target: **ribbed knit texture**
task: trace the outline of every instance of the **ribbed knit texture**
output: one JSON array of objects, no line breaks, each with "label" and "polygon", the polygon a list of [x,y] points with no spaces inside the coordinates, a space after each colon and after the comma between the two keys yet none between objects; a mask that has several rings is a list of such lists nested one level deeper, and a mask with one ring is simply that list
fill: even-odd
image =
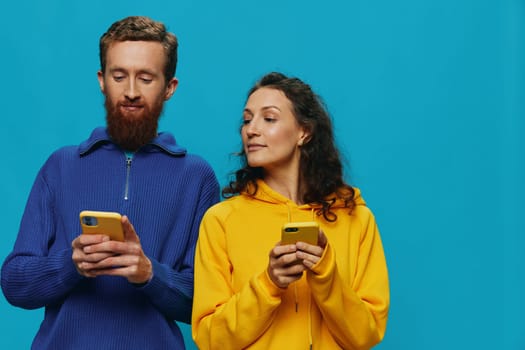
[{"label": "ribbed knit texture", "polygon": [[[219,200],[219,187],[211,167],[200,157],[186,154],[185,149],[177,146],[173,137],[166,133],[160,134],[154,141],[137,152],[128,168],[124,152],[111,143],[103,127],[94,130],[89,140],[78,146],[65,147],[52,154],[38,174],[30,194],[13,251],[6,259],[2,267],[1,286],[8,301],[13,305],[28,309],[45,307],[45,317],[33,342],[33,349],[184,349],[183,338],[175,321],[190,322],[193,290],[193,265],[195,244],[201,219],[206,209]],[[86,278],[78,274],[72,261],[71,241],[80,234],[79,213],[83,210],[116,211],[128,216],[140,238],[143,250],[153,264],[153,279],[141,288],[131,284],[124,278],[107,276]],[[128,200],[124,199],[127,180]]]}]

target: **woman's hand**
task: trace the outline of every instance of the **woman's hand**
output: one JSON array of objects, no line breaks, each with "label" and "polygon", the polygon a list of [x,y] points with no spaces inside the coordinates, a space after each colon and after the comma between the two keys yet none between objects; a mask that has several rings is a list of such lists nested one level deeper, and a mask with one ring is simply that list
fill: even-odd
[{"label": "woman's hand", "polygon": [[296,254],[297,250],[296,245],[293,244],[289,245],[282,245],[278,244],[270,251],[269,258],[269,262],[267,270],[270,277],[274,284],[281,288],[287,288],[289,284],[301,278],[303,272],[306,268]]},{"label": "woman's hand", "polygon": [[287,288],[289,284],[301,278],[303,272],[307,269],[311,270],[314,265],[319,261],[323,253],[327,243],[327,239],[323,231],[319,229],[318,241],[318,245],[311,245],[304,242],[299,242],[289,245],[280,245],[279,243],[270,251],[269,258],[268,273],[272,281],[280,288]]},{"label": "woman's hand", "polygon": [[323,253],[327,243],[327,239],[323,231],[319,229],[318,241],[318,245],[311,245],[304,242],[296,242],[295,246],[297,250],[296,253],[297,258],[301,260],[303,265],[307,268],[311,270],[314,265],[318,263]]}]

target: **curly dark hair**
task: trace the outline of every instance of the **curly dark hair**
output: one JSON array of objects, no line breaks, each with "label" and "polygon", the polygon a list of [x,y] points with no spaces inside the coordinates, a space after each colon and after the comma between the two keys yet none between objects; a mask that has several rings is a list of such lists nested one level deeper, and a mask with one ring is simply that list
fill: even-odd
[{"label": "curly dark hair", "polygon": [[[282,91],[291,103],[293,107],[293,113],[297,121],[310,135],[309,139],[300,148],[301,155],[300,164],[302,199],[304,203],[321,205],[316,215],[322,215],[328,221],[336,221],[337,216],[331,209],[337,198],[342,199],[350,212],[355,207],[354,194],[354,189],[343,180],[343,168],[338,149],[335,146],[332,123],[325,106],[320,97],[313,92],[310,86],[299,79],[294,77],[288,77],[281,73],[273,72],[262,77],[248,92],[248,98],[256,91],[263,87],[270,88]],[[222,191],[222,195],[226,198],[230,197],[252,188],[252,195],[256,194],[257,188],[256,180],[264,178],[264,169],[260,167],[249,167],[245,152],[242,150],[238,154],[241,158],[242,168],[235,172],[235,179],[228,184]]]}]

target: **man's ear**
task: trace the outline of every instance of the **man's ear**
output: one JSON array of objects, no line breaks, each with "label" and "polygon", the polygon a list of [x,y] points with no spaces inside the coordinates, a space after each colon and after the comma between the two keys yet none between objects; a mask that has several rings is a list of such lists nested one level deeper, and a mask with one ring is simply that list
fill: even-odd
[{"label": "man's ear", "polygon": [[97,76],[99,83],[100,88],[103,94],[105,94],[105,88],[104,77],[103,72],[99,70],[97,73]]},{"label": "man's ear", "polygon": [[166,101],[169,100],[174,93],[178,85],[178,79],[174,77],[168,81],[166,88],[165,95],[165,99]]}]

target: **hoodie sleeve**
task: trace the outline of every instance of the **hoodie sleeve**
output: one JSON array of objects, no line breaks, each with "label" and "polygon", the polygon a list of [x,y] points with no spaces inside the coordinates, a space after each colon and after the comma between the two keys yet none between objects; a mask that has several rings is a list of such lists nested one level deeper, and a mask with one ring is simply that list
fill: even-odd
[{"label": "hoodie sleeve", "polygon": [[77,272],[71,258],[72,251],[70,247],[53,251],[49,249],[56,237],[53,216],[52,196],[44,179],[41,171],[37,177],[30,194],[21,222],[19,233],[12,252],[7,257],[2,267],[1,282],[2,289],[6,298],[12,305],[28,309],[35,309],[60,300],[83,278]]},{"label": "hoodie sleeve", "polygon": [[334,338],[342,348],[361,349],[368,349],[381,341],[385,333],[389,302],[389,286],[387,270],[383,249],[375,219],[368,209],[364,208],[357,214],[360,220],[356,223],[359,227],[359,235],[359,240],[351,240],[359,246],[351,247],[350,251],[358,256],[350,260],[356,262],[356,267],[351,286],[343,281],[340,272],[348,269],[350,267],[339,267],[336,262],[335,250],[329,242],[321,259],[306,276],[312,291],[313,298],[320,310],[329,330]]},{"label": "hoodie sleeve", "polygon": [[192,319],[192,336],[199,348],[203,350],[212,349],[242,349],[253,343],[270,325],[281,302],[281,295],[283,291],[273,284],[265,270],[258,275],[251,278],[247,284],[236,293],[233,292],[231,272],[232,267],[229,262],[225,232],[222,220],[209,211],[205,216],[202,223],[196,251],[195,268],[195,290]]}]

